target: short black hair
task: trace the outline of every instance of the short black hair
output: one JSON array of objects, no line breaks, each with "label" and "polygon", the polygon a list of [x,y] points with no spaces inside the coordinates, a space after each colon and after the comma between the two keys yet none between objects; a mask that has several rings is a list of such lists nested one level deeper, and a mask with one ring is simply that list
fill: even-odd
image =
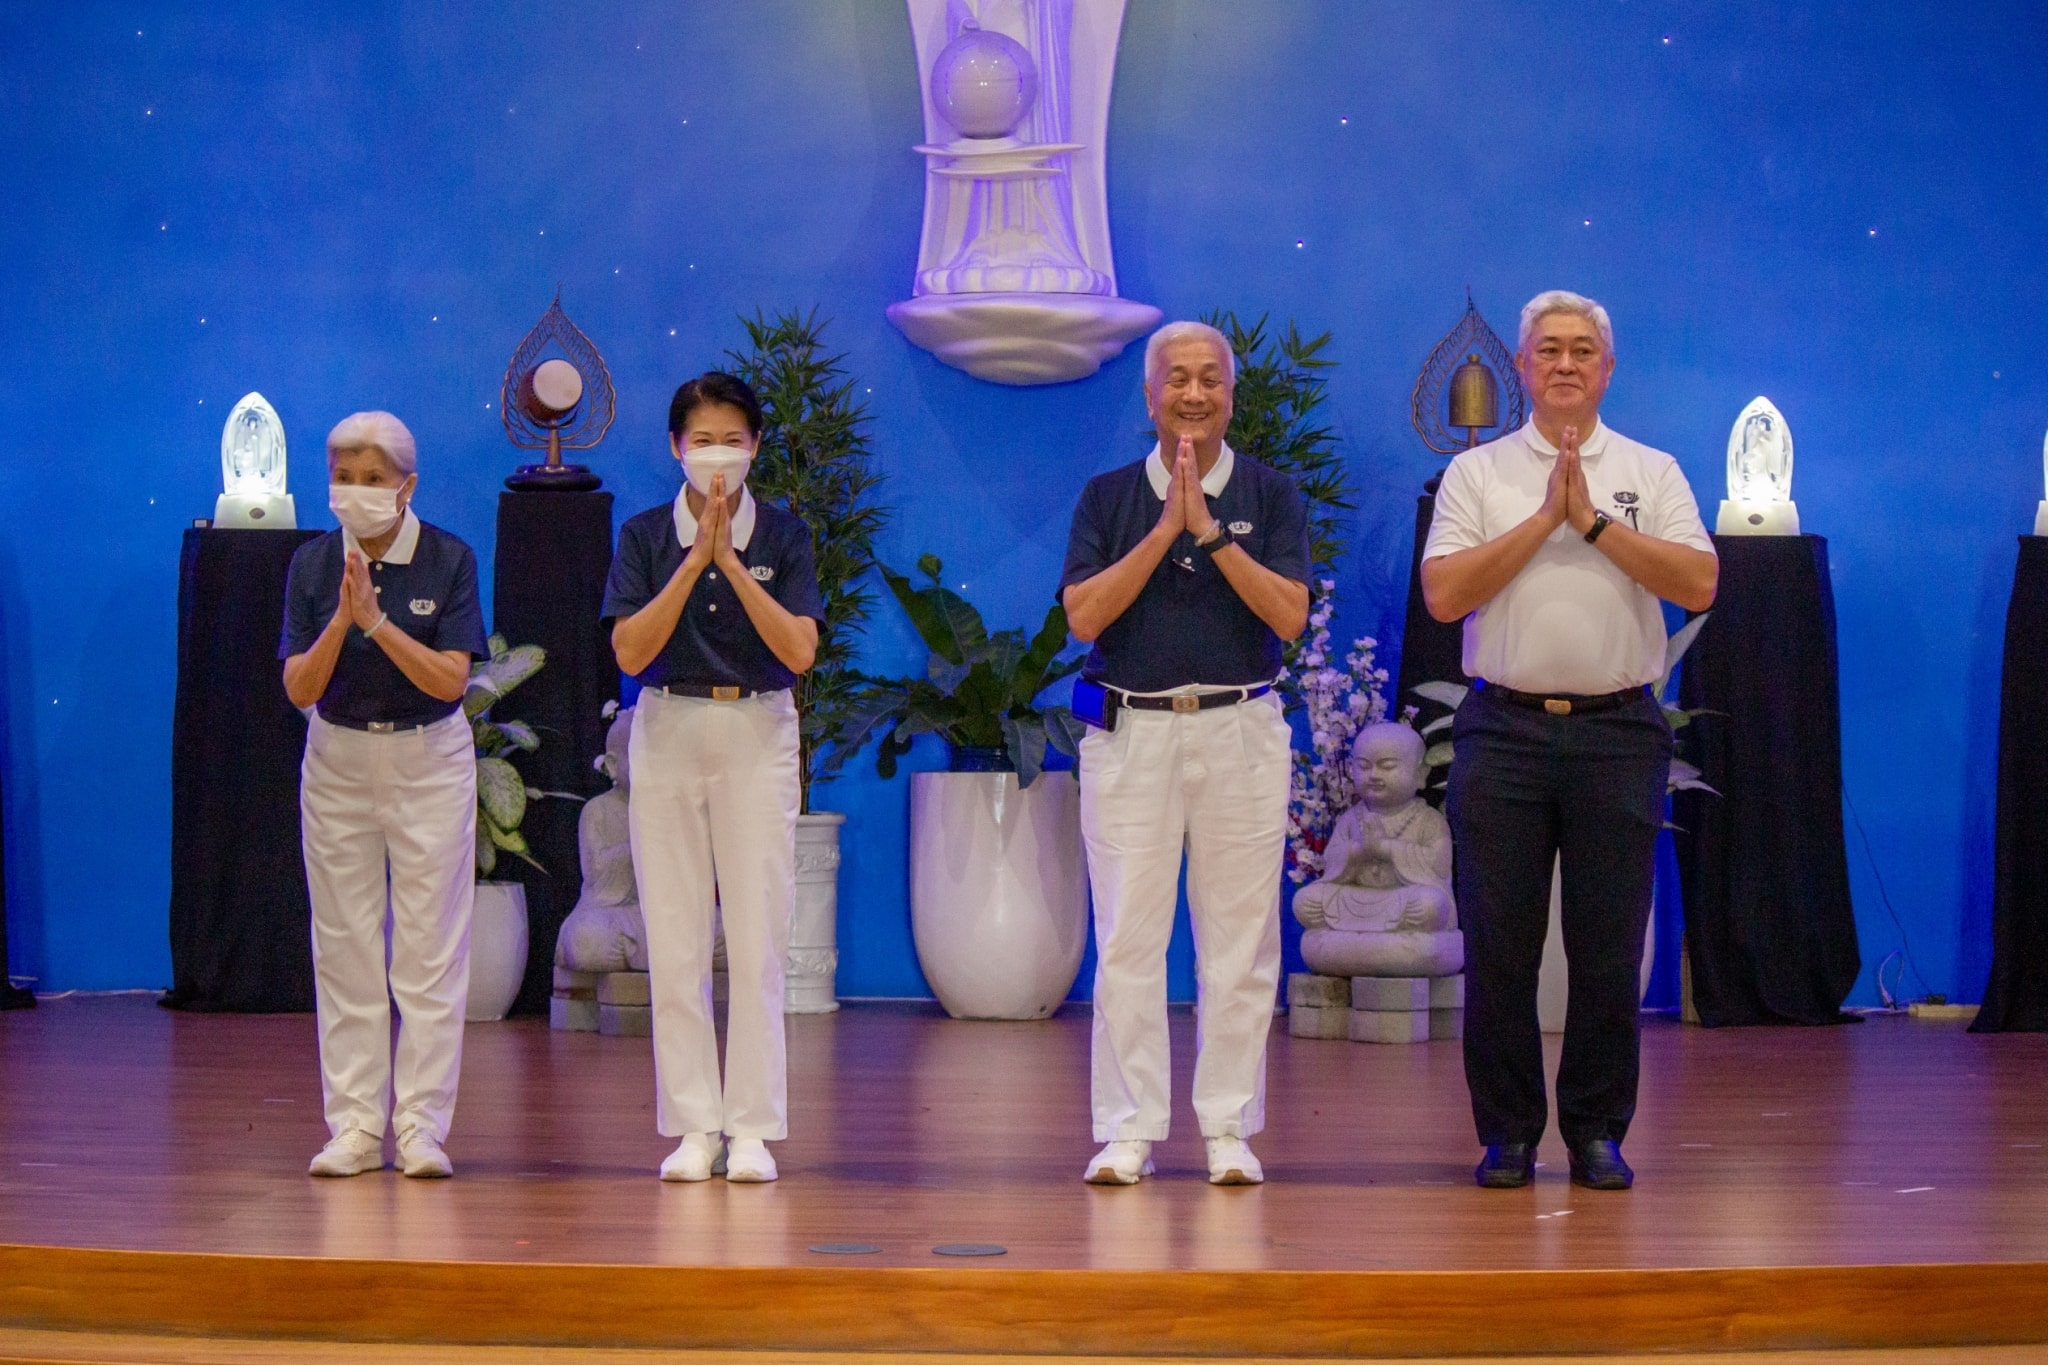
[{"label": "short black hair", "polygon": [[759,438],[763,427],[763,407],[753,391],[742,379],[728,373],[712,371],[683,383],[676,391],[669,407],[668,430],[671,437],[679,436],[694,408],[710,403],[726,404],[739,409],[745,417],[750,435]]}]

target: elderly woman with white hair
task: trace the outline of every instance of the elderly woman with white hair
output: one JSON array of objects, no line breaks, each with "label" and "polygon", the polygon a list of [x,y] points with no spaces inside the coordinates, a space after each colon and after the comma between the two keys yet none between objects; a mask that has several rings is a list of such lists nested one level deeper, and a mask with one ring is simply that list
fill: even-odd
[{"label": "elderly woman with white hair", "polygon": [[[417,483],[415,439],[389,412],[363,412],[342,420],[327,437],[331,507],[341,528],[301,546],[290,565],[282,647],[285,690],[294,704],[311,712],[301,785],[302,841],[311,902],[318,1031],[325,1114],[332,1138],[310,1164],[313,1176],[349,1176],[380,1168],[394,1073],[388,1004],[395,999],[400,1013],[392,1119],[401,1169],[410,1177],[446,1177],[453,1168],[443,1150],[456,1098],[468,980],[468,935],[474,895],[476,772],[471,730],[460,708],[472,660],[487,651],[474,552],[456,536],[421,521],[410,508]],[[388,970],[385,937],[387,903],[392,926]]]}]

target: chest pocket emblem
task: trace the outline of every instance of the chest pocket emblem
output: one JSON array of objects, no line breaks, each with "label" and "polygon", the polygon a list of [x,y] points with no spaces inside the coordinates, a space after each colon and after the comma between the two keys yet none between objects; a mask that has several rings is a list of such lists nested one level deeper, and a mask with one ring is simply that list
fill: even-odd
[{"label": "chest pocket emblem", "polygon": [[1232,535],[1247,535],[1254,529],[1249,521],[1236,521],[1229,524],[1228,529]]},{"label": "chest pocket emblem", "polygon": [[422,617],[432,615],[436,610],[437,604],[433,599],[417,598],[411,600],[409,606],[413,615]]},{"label": "chest pocket emblem", "polygon": [[766,583],[773,580],[775,573],[773,566],[765,565],[755,565],[748,570],[750,574],[755,580]]},{"label": "chest pocket emblem", "polygon": [[1614,502],[1626,517],[1632,529],[1639,529],[1638,514],[1639,495],[1634,490],[1618,490],[1613,495]]}]

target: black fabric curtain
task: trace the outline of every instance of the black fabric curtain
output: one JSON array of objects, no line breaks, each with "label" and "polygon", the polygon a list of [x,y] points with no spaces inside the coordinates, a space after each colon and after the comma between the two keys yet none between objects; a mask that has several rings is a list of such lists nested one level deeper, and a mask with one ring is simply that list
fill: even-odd
[{"label": "black fabric curtain", "polygon": [[1673,815],[1694,997],[1701,1023],[1709,1026],[1776,1023],[1819,1024],[1851,1020],[1839,1008],[1861,972],[1843,832],[1836,624],[1825,538],[1807,536],[1714,537],[1721,560],[1718,601],[1682,665],[1680,704],[1719,713],[1698,717],[1681,735],[1681,752],[1690,756],[1720,795],[1682,791],[1673,801]]},{"label": "black fabric curtain", "polygon": [[169,927],[174,985],[159,1003],[171,1008],[204,1011],[285,1012],[314,1008],[309,903],[301,851],[298,790],[307,723],[285,696],[278,657],[288,565],[296,549],[319,532],[193,528],[184,534],[179,576],[178,665],[172,744],[172,867]]},{"label": "black fabric curtain", "polygon": [[1417,697],[1412,688],[1424,683],[1438,681],[1461,683],[1469,681],[1462,670],[1462,622],[1440,623],[1430,616],[1424,603],[1420,579],[1420,565],[1434,513],[1434,494],[1441,480],[1441,472],[1426,482],[1424,493],[1418,498],[1410,577],[1395,696],[1390,699],[1390,710],[1397,715],[1410,704],[1419,707],[1418,722],[1425,724],[1448,712],[1446,707]]},{"label": "black fabric curtain", "polygon": [[[500,495],[494,575],[494,627],[511,645],[538,644],[548,652],[544,669],[493,707],[493,718],[522,720],[536,727],[543,741],[537,752],[514,759],[530,787],[591,796],[609,786],[593,766],[605,743],[604,704],[618,699],[620,678],[608,636],[598,621],[612,553],[612,494],[608,492],[507,492]],[[559,927],[574,907],[581,889],[577,834],[580,802],[545,798],[529,804],[522,829],[545,874],[510,856],[501,858],[493,878],[523,883],[528,905],[530,944],[525,978],[512,1013],[546,1013],[552,989],[552,960]]]},{"label": "black fabric curtain", "polygon": [[1993,962],[1982,1005],[1970,1031],[2048,1031],[2048,537],[2022,536],[2006,624],[2000,710],[1993,916]]}]

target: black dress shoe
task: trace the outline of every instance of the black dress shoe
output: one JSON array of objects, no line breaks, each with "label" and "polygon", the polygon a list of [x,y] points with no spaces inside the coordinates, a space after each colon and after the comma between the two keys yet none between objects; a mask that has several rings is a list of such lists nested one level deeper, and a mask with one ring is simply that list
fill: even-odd
[{"label": "black dress shoe", "polygon": [[1626,1190],[1632,1187],[1634,1173],[1621,1156],[1618,1144],[1611,1140],[1594,1140],[1570,1150],[1570,1170],[1572,1184],[1595,1190]]},{"label": "black dress shoe", "polygon": [[1526,1143],[1488,1145],[1484,1157],[1475,1170],[1475,1179],[1480,1187],[1492,1189],[1509,1189],[1527,1186],[1533,1180],[1534,1160],[1534,1147]]}]

